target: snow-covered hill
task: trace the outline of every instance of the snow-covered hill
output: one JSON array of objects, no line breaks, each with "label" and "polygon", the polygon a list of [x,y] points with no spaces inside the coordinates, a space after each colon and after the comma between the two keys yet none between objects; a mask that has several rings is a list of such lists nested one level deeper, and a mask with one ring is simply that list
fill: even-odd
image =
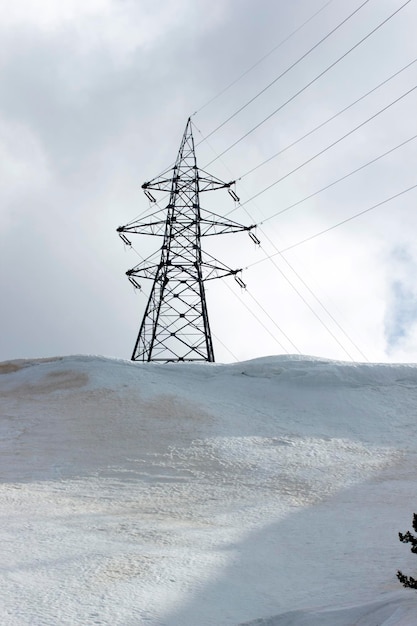
[{"label": "snow-covered hill", "polygon": [[0,496],[1,500],[0,623],[5,626],[105,625],[110,626],[221,626],[243,624],[270,626],[392,626],[417,625],[417,596],[401,588],[394,574],[399,567],[409,574],[417,570],[417,559],[398,540],[398,531],[409,530],[417,502],[417,365],[357,365],[303,357],[270,357],[232,365],[198,364],[141,364],[95,357],[70,357],[0,363]]}]

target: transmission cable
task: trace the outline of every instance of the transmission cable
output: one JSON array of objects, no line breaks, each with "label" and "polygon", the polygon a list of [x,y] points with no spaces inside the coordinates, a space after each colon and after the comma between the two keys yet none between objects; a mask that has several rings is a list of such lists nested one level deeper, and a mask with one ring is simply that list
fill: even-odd
[{"label": "transmission cable", "polygon": [[318,47],[350,19],[371,0],[366,0],[347,17],[343,20],[318,42],[279,75],[271,82],[248,101],[212,131],[206,136],[209,138],[224,126],[237,115],[264,93],[279,80],[283,77],[295,67]]},{"label": "transmission cable", "polygon": [[[274,115],[291,101],[315,82],[328,71],[344,58],[357,47],[360,45],[380,28],[388,21],[393,17],[402,9],[412,1],[408,0],[403,5],[399,7],[396,11],[389,16],[374,29],[356,44],[351,48],[343,55],[340,57],[320,74],[311,81],[302,89],[295,94],[288,100],[266,118],[263,120],[244,135],[220,154],[217,155],[214,159],[204,166],[205,167],[210,165],[226,153],[255,130]],[[219,127],[206,136],[196,145],[200,145],[204,141],[205,141],[221,127]],[[143,210],[138,216],[129,222],[130,225],[133,222],[139,217],[145,213],[148,209]],[[248,172],[242,176],[242,177],[247,175],[252,172]],[[362,5],[355,11],[358,11],[364,5]],[[221,125],[222,127],[228,120]],[[325,38],[331,34],[330,32]],[[279,153],[273,156],[278,156]],[[392,78],[396,75],[394,75],[390,78]],[[383,82],[382,84],[378,86],[382,86]],[[289,145],[286,149],[290,147]],[[367,2],[370,0],[366,0]],[[316,46],[320,44],[316,44]],[[374,88],[377,89],[378,87]],[[266,163],[267,161],[263,162]],[[345,18],[348,19],[350,18]],[[407,68],[402,68],[405,69]],[[275,157],[270,157],[273,158]],[[168,170],[163,170],[166,171]]]},{"label": "transmission cable", "polygon": [[[270,157],[253,168],[249,170],[240,176],[237,180],[241,180],[278,156],[282,154],[286,151],[306,138],[349,109],[378,89],[407,69],[417,61],[417,58],[416,58],[386,79],[380,83],[372,89],[338,112],[293,142],[285,147],[281,150]],[[127,225],[130,225],[147,212],[151,207],[149,206],[130,221]],[[217,160],[230,149],[237,144],[233,144],[230,148],[218,155],[204,167],[206,167],[211,164]],[[195,123],[193,123],[199,133],[202,137],[201,141],[195,145],[199,145],[203,142],[208,140],[208,139],[212,133],[204,137],[202,133],[195,125]],[[157,201],[156,206],[161,210],[162,210]],[[261,194],[257,194],[250,199],[251,200]],[[237,141],[239,141],[248,135],[246,135]],[[398,12],[405,4],[396,11]],[[167,196],[165,196],[159,201],[161,201]],[[390,19],[393,15],[386,19]],[[283,106],[289,102],[287,101]],[[307,87],[312,83],[308,83],[310,84],[305,87]],[[385,22],[383,22],[378,28]],[[376,31],[372,31],[371,34]]]},{"label": "transmission cable", "polygon": [[235,359],[235,362],[238,362],[239,359],[238,358],[232,351],[232,350],[227,347],[224,343],[224,342],[219,339],[212,331],[211,333],[212,335],[215,340],[222,345],[225,350]]},{"label": "transmission cable", "polygon": [[[291,102],[335,66],[370,37],[391,19],[401,10],[413,0],[408,0],[358,42],[314,78],[266,117],[253,127],[237,140],[222,152],[214,159],[205,165],[204,169],[209,166],[219,158],[228,152],[240,142],[247,137]],[[206,136],[210,137],[215,131]]]},{"label": "transmission cable", "polygon": [[317,11],[276,45],[268,52],[259,59],[246,70],[230,83],[193,113],[191,117],[193,117],[199,113],[226,92],[270,56],[292,38],[296,34],[301,30],[311,21],[331,4],[335,1],[334,0],[330,0]]},{"label": "transmission cable", "polygon": [[[294,141],[283,148],[279,151],[240,176],[236,181],[240,181],[275,158],[281,155],[321,128],[323,127],[370,95],[417,62],[417,57],[383,81],[329,118]],[[156,206],[159,210],[163,210],[159,203],[163,201],[169,194],[165,194],[160,200],[153,203],[149,203],[149,206],[128,222],[127,226],[131,225],[138,219]],[[204,137],[201,131],[193,120],[193,125],[198,132],[203,138],[197,145],[205,141],[214,150],[208,141],[208,136]],[[257,197],[269,188],[269,186],[244,203],[245,204]],[[217,155],[211,163],[220,158],[222,155]],[[281,212],[279,212],[260,223],[263,223]],[[335,184],[343,179],[344,177],[332,183],[328,186]],[[286,211],[296,205],[292,205],[282,211]],[[359,170],[354,170],[351,174],[347,174],[346,177],[354,173]],[[280,179],[273,184],[277,184],[283,179]],[[312,196],[310,196],[300,201],[302,202]],[[225,215],[228,215],[236,209],[234,209]],[[317,192],[324,191],[327,187]],[[401,143],[398,147],[403,146]],[[385,156],[387,153],[380,156]],[[371,161],[368,164],[375,162]],[[362,168],[367,166],[365,164]],[[295,172],[295,170],[289,173]]]},{"label": "transmission cable", "polygon": [[[260,222],[258,225],[263,224],[267,221],[288,210],[338,183],[384,157],[417,138],[417,134],[411,137],[352,171],[306,197]],[[361,355],[365,361],[369,362],[366,356],[359,347],[347,333],[327,308],[315,294],[309,286],[284,256],[277,248],[270,238],[266,234],[263,230],[260,230],[281,256],[284,261],[290,268],[305,287],[345,336]],[[276,268],[296,292],[310,310],[349,357],[354,360],[352,356],[341,343],[325,323],[312,308],[295,286],[276,264],[273,263]],[[245,211],[253,222],[253,218],[245,207]],[[267,259],[272,259],[271,255],[255,263],[255,264]],[[242,207],[247,202],[239,204]],[[250,264],[247,268],[252,267]]]},{"label": "transmission cable", "polygon": [[416,58],[367,92],[326,120],[322,122],[314,128],[303,135],[276,153],[243,174],[237,179],[238,182],[275,158],[281,155],[289,149],[293,147],[306,138],[335,119],[348,110],[370,95],[417,62],[417,56]]},{"label": "transmission cable", "polygon": [[[317,296],[306,282],[298,273],[276,246],[263,230],[260,230],[263,234],[270,242],[293,272],[317,302],[352,345],[361,355],[366,362],[370,362],[366,356],[356,343],[347,333],[324,304]],[[277,215],[288,210],[325,190],[368,166],[398,149],[413,140],[417,138],[417,134],[401,143],[352,171],[306,197],[283,209],[276,214],[265,219],[257,225],[263,224]],[[273,263],[276,268],[285,278],[303,301],[318,319],[324,327],[340,346],[349,357],[354,360],[350,354],[334,335],[325,323],[310,306],[285,274]],[[244,210],[252,221],[255,221],[246,208]],[[196,130],[201,133],[194,123]],[[271,258],[270,256],[265,258]]]},{"label": "transmission cable", "polygon": [[[326,4],[303,23],[270,51],[257,61],[242,74],[216,95],[207,102],[189,117],[193,117],[203,109],[205,108],[229,89],[257,66],[265,59],[278,49],[313,19],[329,5],[335,0],[329,0]],[[168,171],[176,163],[171,163],[171,165],[160,173]],[[223,124],[209,134],[212,134],[215,132],[229,120],[226,120]],[[294,65],[295,65],[304,58],[302,56]],[[197,145],[206,140],[207,137],[201,140]],[[330,32],[322,41],[332,34]],[[274,80],[275,83],[279,78],[279,77]],[[335,30],[342,25],[341,23]],[[269,86],[262,90],[265,91]],[[365,4],[370,0],[366,0]],[[358,11],[362,5],[356,10]],[[291,69],[290,67],[285,73]],[[256,95],[254,99],[256,99]]]},{"label": "transmission cable", "polygon": [[[343,334],[361,355],[365,361],[369,362],[366,356],[355,342],[350,337],[339,323],[315,294],[309,286],[280,251],[268,235],[261,228],[260,230],[264,237],[268,240],[278,253],[286,264],[300,281],[303,285],[327,314]],[[311,312],[352,361],[355,360],[350,353],[308,302],[301,293],[278,266],[272,257],[271,261],[274,266],[288,282]]]},{"label": "transmission cable", "polygon": [[[255,313],[250,308],[238,295],[230,286],[226,280],[225,283],[228,288],[240,302],[249,312],[282,349],[286,354],[289,354],[288,351]],[[279,327],[275,321],[249,291],[246,286],[245,291],[254,301],[261,310],[266,314],[281,333],[294,348],[298,354],[302,354],[298,348],[282,329]]]},{"label": "transmission cable", "polygon": [[[260,229],[263,235],[275,249],[287,265],[293,272],[335,324],[366,361],[368,361],[368,359],[352,339],[348,335],[346,332],[312,290],[296,271],[280,251],[268,235],[261,229]],[[271,256],[270,259],[275,268],[287,282],[311,312],[330,335],[342,349],[349,358],[353,361],[356,361],[351,354],[336,336],[325,322],[318,314],[295,285],[277,264]],[[254,220],[245,207],[246,213],[252,221]]]},{"label": "transmission cable", "polygon": [[[277,265],[274,260],[270,259],[276,269],[282,276],[297,294],[330,335],[338,344],[349,358],[353,361],[355,360],[348,350],[343,345],[320,316],[316,312],[301,293],[292,282]],[[366,356],[357,345],[350,337],[312,290],[291,265],[287,259],[282,255],[284,261],[314,298],[322,308],[350,342],[367,362],[369,362]],[[273,247],[278,251],[276,246],[263,230],[260,230]],[[251,221],[254,222],[253,218],[245,206],[244,209]],[[270,318],[275,323],[274,318]],[[284,331],[278,327],[281,332]],[[198,128],[193,124],[200,133]]]},{"label": "transmission cable", "polygon": [[[310,163],[333,147],[365,125],[377,117],[417,89],[417,85],[416,85],[371,116],[327,146],[295,168],[278,179],[263,189],[247,200],[239,205],[243,206],[252,201],[294,173],[298,171],[306,165]],[[239,208],[237,207],[226,215],[228,215]]]},{"label": "transmission cable", "polygon": [[274,214],[266,218],[257,225],[265,224],[268,221],[289,210],[295,207],[328,189],[351,176],[395,151],[413,140],[417,139],[417,133],[394,147],[372,159],[364,164],[335,180],[325,186],[292,204],[280,210]]},{"label": "transmission cable", "polygon": [[[265,164],[286,151],[347,110],[416,62],[416,58],[377,86],[331,117],[307,133],[267,159],[242,175],[235,180],[240,181],[253,172]],[[397,99],[353,129],[296,168],[289,172],[279,179],[233,209],[224,215],[229,215],[240,207],[245,205],[309,163],[380,114],[414,90],[416,90],[417,85]],[[415,135],[382,154],[378,156],[359,167],[300,200],[288,206],[263,220],[259,225],[264,223],[285,212],[333,186],[368,166],[409,142],[416,139],[417,135]],[[127,226],[131,225],[140,217],[150,210],[157,206],[159,210],[163,210],[159,203],[170,194],[166,194],[161,200],[151,204],[133,219],[128,222]],[[193,121],[193,125],[200,134],[202,134],[200,130]],[[214,147],[210,147],[214,152]]]},{"label": "transmission cable", "polygon": [[[321,318],[302,294],[276,263],[274,258],[270,258],[271,261],[276,269],[281,275],[290,285],[310,311],[323,326],[326,330],[342,349],[352,361],[356,360],[353,357],[327,325]],[[275,249],[279,252],[276,247],[269,238],[264,231],[261,231],[268,241],[273,245]],[[288,266],[293,269],[289,263],[288,262]],[[323,304],[317,299],[320,304]],[[307,285],[302,281],[305,286]],[[312,293],[310,289],[308,290]]]},{"label": "transmission cable", "polygon": [[347,223],[379,207],[386,204],[395,199],[417,188],[417,183],[403,190],[386,199],[343,220],[321,231],[302,240],[266,257],[254,262],[243,269],[247,269],[265,261],[279,254],[282,254],[314,239],[337,228],[338,227]]}]

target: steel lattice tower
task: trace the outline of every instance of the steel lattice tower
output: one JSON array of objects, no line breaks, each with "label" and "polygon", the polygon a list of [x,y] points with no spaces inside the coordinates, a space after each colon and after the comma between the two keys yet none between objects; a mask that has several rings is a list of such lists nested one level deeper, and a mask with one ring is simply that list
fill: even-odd
[{"label": "steel lattice tower", "polygon": [[126,272],[132,284],[137,288],[142,288],[136,278],[153,279],[152,287],[131,359],[135,361],[214,361],[214,355],[205,294],[204,281],[233,274],[241,287],[246,286],[237,275],[241,270],[232,270],[212,256],[201,252],[201,237],[247,230],[255,243],[259,243],[252,230],[255,226],[244,226],[200,208],[200,193],[226,188],[235,201],[239,201],[231,186],[235,182],[225,183],[197,167],[191,119],[188,120],[174,167],[142,186],[149,200],[156,202],[150,190],[169,192],[169,202],[167,207],[117,229],[124,243],[131,245],[125,233],[148,234],[162,236],[163,242],[160,250]]}]

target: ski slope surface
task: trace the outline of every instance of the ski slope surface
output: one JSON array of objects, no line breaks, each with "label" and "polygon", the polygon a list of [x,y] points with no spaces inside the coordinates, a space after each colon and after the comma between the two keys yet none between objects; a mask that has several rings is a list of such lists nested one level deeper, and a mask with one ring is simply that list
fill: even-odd
[{"label": "ski slope surface", "polygon": [[141,364],[100,357],[76,356],[0,363],[0,625],[5,626],[227,626],[417,626],[417,593],[402,589],[396,578],[396,570],[416,576],[417,557],[398,541],[398,533],[411,529],[412,516],[417,510],[417,365],[353,364],[299,356],[270,357],[234,364]]}]

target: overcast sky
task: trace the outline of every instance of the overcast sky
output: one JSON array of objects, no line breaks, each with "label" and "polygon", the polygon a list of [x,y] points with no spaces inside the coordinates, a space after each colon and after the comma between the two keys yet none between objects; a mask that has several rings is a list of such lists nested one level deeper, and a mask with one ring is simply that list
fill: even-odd
[{"label": "overcast sky", "polygon": [[[115,230],[149,208],[140,186],[174,162],[188,116],[196,112],[193,119],[199,165],[223,180],[239,179],[236,189],[243,205],[237,209],[225,190],[202,197],[202,206],[246,224],[257,223],[261,248],[257,248],[245,233],[219,237],[207,248],[232,268],[242,268],[247,291],[242,291],[232,277],[207,284],[207,298],[217,361],[225,362],[287,352],[357,361],[417,361],[417,189],[413,189],[388,202],[384,201],[417,184],[417,98],[417,88],[370,121],[363,123],[417,85],[416,62],[352,107],[251,174],[244,174],[327,120],[416,59],[417,3],[412,0],[375,32],[297,96],[293,97],[400,7],[406,0],[371,0],[322,43],[206,141],[201,141],[294,63],[356,9],[364,0],[221,0],[59,0],[0,0],[0,183],[1,327],[0,360],[81,353],[130,358],[151,284],[143,283],[143,293],[135,293],[124,273],[140,260],[133,250],[125,249]],[[347,178],[281,214],[276,214],[404,142],[408,143]],[[131,241],[142,257],[161,246],[158,238],[136,236]],[[299,166],[361,124],[358,129],[303,167]],[[231,145],[280,107],[277,113],[229,150]],[[336,228],[331,227],[383,201],[382,205]],[[265,55],[265,59],[221,95],[222,91]],[[295,172],[263,193],[256,194],[297,168]]]}]

